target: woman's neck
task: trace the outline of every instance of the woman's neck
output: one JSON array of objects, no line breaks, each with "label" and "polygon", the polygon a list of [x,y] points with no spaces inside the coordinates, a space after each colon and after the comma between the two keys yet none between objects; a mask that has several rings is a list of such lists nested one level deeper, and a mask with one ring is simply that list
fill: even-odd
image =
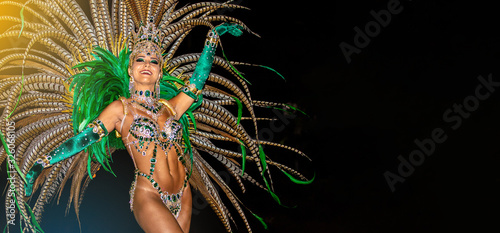
[{"label": "woman's neck", "polygon": [[153,91],[145,89],[146,90],[135,90],[131,91],[131,99],[135,101],[136,102],[141,103],[152,106],[157,105],[157,104],[159,100],[159,95]]}]

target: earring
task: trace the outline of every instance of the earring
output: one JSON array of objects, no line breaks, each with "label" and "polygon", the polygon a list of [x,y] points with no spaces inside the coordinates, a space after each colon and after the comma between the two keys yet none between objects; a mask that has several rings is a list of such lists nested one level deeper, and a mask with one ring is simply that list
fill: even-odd
[{"label": "earring", "polygon": [[156,99],[159,99],[160,97],[160,79],[158,79],[155,84],[156,94]]},{"label": "earring", "polygon": [[132,89],[134,88],[134,79],[131,75],[130,77],[129,82],[129,92],[132,93]]}]

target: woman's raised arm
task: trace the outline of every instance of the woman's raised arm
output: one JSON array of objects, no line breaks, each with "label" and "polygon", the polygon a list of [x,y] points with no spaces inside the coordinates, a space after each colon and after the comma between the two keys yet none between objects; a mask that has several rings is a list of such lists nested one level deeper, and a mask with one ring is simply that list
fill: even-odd
[{"label": "woman's raised arm", "polygon": [[181,93],[180,93],[169,101],[174,107],[177,114],[174,118],[179,119],[190,106],[193,102],[198,100],[198,97],[210,73],[215,53],[220,36],[227,32],[235,36],[242,35],[241,26],[234,23],[225,23],[220,25],[209,31],[205,43],[204,48],[198,61],[191,77],[184,87],[181,88]]}]

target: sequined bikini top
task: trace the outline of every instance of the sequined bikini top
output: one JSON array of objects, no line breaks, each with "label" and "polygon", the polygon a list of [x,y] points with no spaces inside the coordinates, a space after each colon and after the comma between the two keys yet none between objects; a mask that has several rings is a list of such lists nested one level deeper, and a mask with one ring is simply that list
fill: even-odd
[{"label": "sequined bikini top", "polygon": [[[135,148],[141,155],[146,156],[146,152],[153,141],[155,150],[158,147],[162,148],[165,153],[168,152],[173,144],[180,144],[182,137],[182,129],[181,131],[182,124],[174,119],[175,112],[168,102],[164,101],[162,106],[163,106],[170,110],[171,116],[167,119],[163,125],[158,124],[156,120],[154,120],[150,117],[138,114],[134,111],[132,111],[133,117],[134,118],[129,130],[129,135],[135,139],[128,142],[126,146],[134,145]],[[125,110],[126,114],[130,111]]]},{"label": "sequined bikini top", "polygon": [[143,116],[134,115],[134,119],[129,130],[130,134],[135,138],[139,140],[148,142],[153,141],[160,143],[167,143],[172,141],[181,137],[181,133],[180,128],[181,128],[181,124],[173,119],[173,116],[171,116],[167,119],[162,127],[159,126],[157,122],[153,121],[151,118]]}]

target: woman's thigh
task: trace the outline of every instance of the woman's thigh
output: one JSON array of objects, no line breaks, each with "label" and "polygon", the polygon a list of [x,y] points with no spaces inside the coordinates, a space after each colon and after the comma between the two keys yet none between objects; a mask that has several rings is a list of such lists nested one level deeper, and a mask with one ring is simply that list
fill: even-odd
[{"label": "woman's thigh", "polygon": [[160,198],[158,194],[149,190],[140,187],[136,187],[133,203],[133,209],[134,215],[137,221],[143,230],[147,233],[179,232],[183,232],[180,227],[176,219],[168,209],[163,203]]},{"label": "woman's thigh", "polygon": [[189,183],[188,184],[184,191],[183,195],[181,199],[181,210],[179,214],[179,216],[177,220],[184,233],[188,233],[190,228],[191,219],[192,211],[192,195]]}]

